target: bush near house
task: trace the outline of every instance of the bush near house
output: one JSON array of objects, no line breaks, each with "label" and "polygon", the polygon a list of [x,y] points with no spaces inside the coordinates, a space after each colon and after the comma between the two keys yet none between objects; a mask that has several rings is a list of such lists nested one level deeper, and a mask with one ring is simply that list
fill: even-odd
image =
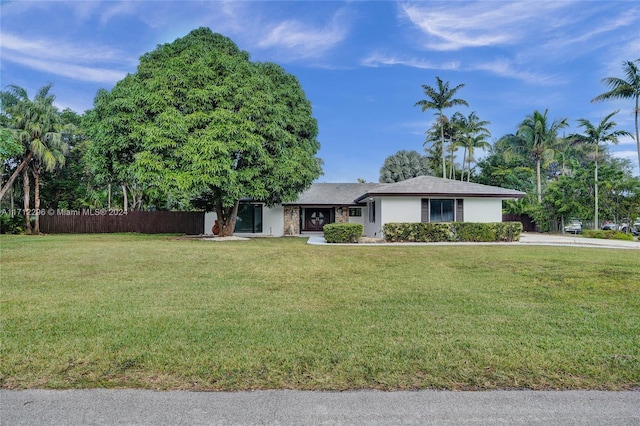
[{"label": "bush near house", "polygon": [[472,222],[454,222],[452,223],[389,223],[384,225],[383,232],[387,242],[505,242],[518,241],[523,228],[521,222],[470,223]]},{"label": "bush near house", "polygon": [[328,224],[323,227],[324,236],[326,243],[357,243],[359,238],[363,235],[363,227],[361,224],[353,223],[331,223],[333,224]]}]

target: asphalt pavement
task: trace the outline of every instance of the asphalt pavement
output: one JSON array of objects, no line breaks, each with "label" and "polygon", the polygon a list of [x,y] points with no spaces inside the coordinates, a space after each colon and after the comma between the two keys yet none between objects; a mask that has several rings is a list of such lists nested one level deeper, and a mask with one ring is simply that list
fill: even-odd
[{"label": "asphalt pavement", "polygon": [[28,390],[22,391],[0,390],[0,424],[5,425],[400,425],[640,425],[640,391],[605,392],[601,391],[527,391],[523,390],[463,392],[441,391],[399,391],[395,392],[367,391],[325,392],[278,390],[243,392],[207,392],[120,390],[95,389],[91,390]]}]

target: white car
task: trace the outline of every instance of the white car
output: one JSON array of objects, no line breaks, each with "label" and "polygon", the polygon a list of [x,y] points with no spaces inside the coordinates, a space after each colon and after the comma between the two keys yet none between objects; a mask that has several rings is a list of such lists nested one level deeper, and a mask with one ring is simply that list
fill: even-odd
[{"label": "white car", "polygon": [[576,234],[578,234],[582,232],[582,222],[574,219],[575,220],[570,220],[568,224],[564,226],[564,232]]}]

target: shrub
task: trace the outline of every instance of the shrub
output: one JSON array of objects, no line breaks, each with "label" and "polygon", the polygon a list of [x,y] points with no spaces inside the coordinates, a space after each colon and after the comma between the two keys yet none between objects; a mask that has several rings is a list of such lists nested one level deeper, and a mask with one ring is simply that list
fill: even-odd
[{"label": "shrub", "polygon": [[20,215],[12,217],[8,214],[4,213],[0,215],[0,234],[19,234],[24,233],[25,229],[25,217]]},{"label": "shrub", "polygon": [[359,238],[363,235],[363,225],[355,223],[331,223],[333,224],[328,224],[323,227],[324,236],[326,243],[357,243]]},{"label": "shrub", "polygon": [[461,222],[454,222],[452,223],[390,223],[384,225],[383,230],[386,241],[391,242],[508,242],[519,240],[522,230],[522,223],[516,222],[477,223]]},{"label": "shrub", "polygon": [[607,239],[624,240],[633,241],[634,239],[633,235],[618,231],[612,230],[598,230],[588,229],[583,231],[583,236],[590,238]]}]

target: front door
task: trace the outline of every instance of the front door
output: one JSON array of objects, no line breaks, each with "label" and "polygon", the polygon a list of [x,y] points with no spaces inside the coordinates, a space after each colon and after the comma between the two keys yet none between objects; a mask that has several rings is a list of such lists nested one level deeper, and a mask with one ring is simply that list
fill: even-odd
[{"label": "front door", "polygon": [[331,209],[323,208],[305,208],[305,215],[303,231],[313,231],[318,232],[322,231],[325,224],[331,223]]}]

